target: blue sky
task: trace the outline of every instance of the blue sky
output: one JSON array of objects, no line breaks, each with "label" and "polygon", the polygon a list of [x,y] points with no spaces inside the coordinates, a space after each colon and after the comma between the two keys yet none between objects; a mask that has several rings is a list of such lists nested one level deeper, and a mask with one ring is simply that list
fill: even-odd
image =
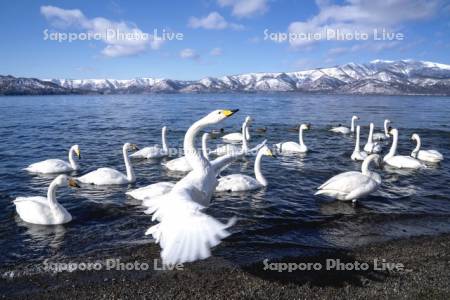
[{"label": "blue sky", "polygon": [[[102,0],[98,1],[1,1],[0,6],[1,33],[0,54],[0,74],[42,78],[109,78],[160,77],[178,79],[198,79],[208,76],[217,76],[253,72],[272,72],[291,71],[330,66],[350,62],[364,63],[376,59],[411,59],[432,61],[450,64],[450,2],[442,0],[412,1],[399,0],[383,1],[361,0],[337,1],[256,0],[142,1]],[[109,37],[73,42],[44,39],[44,30],[50,33],[96,34],[105,33],[108,28],[125,33],[149,34],[144,38],[132,41],[127,37],[120,39]],[[182,40],[165,41],[155,40],[153,35],[155,28],[160,37],[163,31],[183,34]],[[394,40],[374,40],[374,29],[398,35]],[[337,40],[321,34],[325,31],[347,33],[347,37]],[[286,41],[278,41],[284,35],[292,37]],[[355,40],[358,35],[365,35],[366,39]],[[304,38],[308,35],[320,34],[313,38]]]}]

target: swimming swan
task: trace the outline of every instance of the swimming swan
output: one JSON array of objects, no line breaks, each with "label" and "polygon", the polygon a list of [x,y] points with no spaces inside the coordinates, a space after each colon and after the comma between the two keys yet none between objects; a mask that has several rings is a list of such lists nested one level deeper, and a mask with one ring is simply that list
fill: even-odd
[{"label": "swimming swan", "polygon": [[[209,153],[216,155],[221,156],[229,154],[236,154],[241,153],[244,155],[248,155],[256,153],[258,150],[266,144],[267,140],[265,140],[261,143],[254,147],[250,149],[249,148],[248,141],[246,138],[242,139],[242,145],[230,144],[223,145],[212,151]],[[250,124],[251,119],[246,119],[242,127],[242,136],[247,136],[246,132],[248,132],[248,127]]]},{"label": "swimming swan", "polygon": [[384,133],[374,133],[373,136],[373,140],[378,141],[384,140],[389,138],[390,137],[389,132],[388,125],[392,122],[388,119],[385,119],[384,124]]},{"label": "swimming swan", "polygon": [[258,152],[257,156],[256,156],[254,168],[255,178],[246,175],[240,174],[233,174],[222,177],[218,180],[218,184],[215,191],[228,191],[235,192],[255,190],[256,189],[267,186],[268,182],[267,181],[261,172],[261,165],[262,155],[270,156],[274,157],[273,152],[268,148],[265,144]]},{"label": "swimming swan", "polygon": [[353,152],[351,156],[351,159],[354,160],[362,161],[369,155],[364,151],[360,151],[360,127],[361,126],[357,125],[356,130],[356,138],[355,147]]},{"label": "swimming swan", "polygon": [[216,173],[225,165],[236,159],[236,156],[229,155],[220,157],[211,162],[204,158],[195,148],[195,139],[198,132],[210,125],[216,124],[233,115],[238,110],[216,110],[194,123],[186,133],[184,141],[184,148],[186,156],[192,166],[193,170],[177,183],[169,193],[160,197],[156,197],[152,204],[147,202],[149,208],[146,213],[153,213],[153,219],[160,222],[156,225],[150,227],[145,234],[151,234],[162,249],[161,256],[164,264],[170,264],[188,262],[206,258],[211,255],[210,249],[220,243],[221,239],[229,235],[226,229],[234,223],[234,219],[230,220],[226,225],[202,212],[210,203],[212,195],[217,185]]},{"label": "swimming swan", "polygon": [[315,195],[320,195],[322,194],[343,201],[351,201],[355,202],[356,200],[364,197],[375,191],[381,183],[381,179],[380,175],[369,170],[370,163],[374,160],[379,160],[379,155],[375,154],[371,154],[362,162],[361,172],[352,171],[341,173],[331,178],[319,187]]},{"label": "swimming swan", "polygon": [[125,143],[123,146],[123,155],[126,168],[126,175],[114,169],[110,168],[100,168],[94,171],[88,173],[78,178],[77,180],[83,183],[87,183],[97,185],[120,185],[127,184],[135,182],[135,176],[134,171],[130,162],[128,155],[128,150],[137,150],[138,148],[135,144]]},{"label": "swimming swan", "polygon": [[35,163],[31,164],[26,168],[24,170],[34,173],[49,174],[66,173],[78,170],[79,167],[73,156],[75,152],[79,160],[81,158],[80,149],[78,145],[74,145],[70,148],[68,158],[69,162],[64,161],[59,159],[49,159]]},{"label": "swimming swan", "polygon": [[421,146],[421,140],[419,135],[415,133],[414,133],[411,138],[411,139],[416,141],[417,143],[415,148],[412,152],[411,155],[412,157],[420,160],[434,163],[438,163],[444,159],[443,155],[438,151],[436,150],[420,150]]},{"label": "swimming swan", "polygon": [[425,167],[420,161],[410,156],[396,155],[397,146],[398,142],[398,129],[391,129],[389,133],[393,136],[392,145],[390,150],[388,154],[384,156],[383,161],[387,164],[393,167],[397,168],[416,169],[420,168]]},{"label": "swimming swan", "polygon": [[373,138],[374,124],[372,123],[370,123],[369,128],[370,126],[368,138],[367,142],[364,147],[364,151],[368,153],[369,154],[376,153],[380,153],[382,149],[381,145],[373,142]]},{"label": "swimming swan", "polygon": [[291,141],[287,142],[279,143],[275,145],[276,148],[278,153],[306,153],[308,150],[307,146],[304,144],[303,137],[303,132],[304,130],[308,130],[310,129],[310,125],[305,124],[301,124],[299,128],[299,143],[293,142]]},{"label": "swimming swan", "polygon": [[[236,132],[234,133],[227,134],[221,137],[226,142],[242,142],[243,140],[243,134],[239,132]],[[248,115],[245,119],[243,124],[242,127],[246,125],[247,123],[247,126],[245,130],[245,137],[247,141],[250,141],[251,136],[250,138],[249,130],[248,126],[251,124],[252,120],[253,119],[249,116]]]},{"label": "swimming swan", "polygon": [[135,158],[139,158],[152,159],[161,158],[167,156],[168,156],[169,153],[167,139],[167,127],[165,126],[163,127],[162,128],[162,149],[159,145],[150,147],[146,147],[130,155],[130,157]]},{"label": "swimming swan", "polygon": [[[192,170],[192,168],[187,159],[186,156],[181,156],[183,157],[176,158],[164,163],[163,162],[163,166],[172,171],[184,172],[188,172]],[[202,137],[202,153],[205,158],[209,160],[208,148],[207,147],[207,142],[210,137],[210,133],[204,133]]]},{"label": "swimming swan", "polygon": [[337,133],[348,134],[352,132],[354,132],[355,128],[355,121],[360,119],[356,116],[352,116],[351,123],[351,128],[349,129],[348,127],[342,126],[340,124],[336,127],[331,128],[330,131]]},{"label": "swimming swan", "polygon": [[45,225],[55,225],[67,223],[72,220],[72,215],[56,200],[56,187],[62,186],[79,187],[75,179],[72,178],[65,175],[59,175],[50,183],[46,197],[37,196],[33,197],[19,197],[15,199],[13,203],[15,204],[17,213],[23,221],[34,224]]}]

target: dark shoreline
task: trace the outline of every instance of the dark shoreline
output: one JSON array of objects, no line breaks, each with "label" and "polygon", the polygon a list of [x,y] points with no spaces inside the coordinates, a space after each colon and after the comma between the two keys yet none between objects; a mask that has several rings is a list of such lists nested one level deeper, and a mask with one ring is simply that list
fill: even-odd
[{"label": "dark shoreline", "polygon": [[[279,272],[275,270],[264,270],[264,262],[239,266],[218,257],[213,257],[207,260],[184,265],[184,270],[176,271],[122,271],[112,270],[61,272],[56,274],[44,273],[15,277],[11,279],[0,278],[0,289],[2,298],[7,299],[17,298],[48,299],[58,298],[73,299],[89,299],[108,298],[133,299],[140,298],[165,299],[182,298],[210,299],[265,298],[269,299],[286,298],[292,299],[365,298],[403,298],[450,299],[450,234],[416,237],[385,242],[361,247],[351,250],[334,250],[317,256],[286,258],[275,262],[300,263],[304,265],[309,262],[326,265],[326,259],[338,259],[343,263],[358,261],[369,265],[368,270],[351,271],[333,270],[307,271]],[[154,245],[142,245],[122,250],[120,255],[113,258],[120,258],[122,262],[147,262],[153,268],[153,260],[159,256],[159,249]],[[374,259],[391,263],[400,263],[404,265],[404,270],[374,270]],[[99,258],[88,257],[85,261],[92,261]]]}]

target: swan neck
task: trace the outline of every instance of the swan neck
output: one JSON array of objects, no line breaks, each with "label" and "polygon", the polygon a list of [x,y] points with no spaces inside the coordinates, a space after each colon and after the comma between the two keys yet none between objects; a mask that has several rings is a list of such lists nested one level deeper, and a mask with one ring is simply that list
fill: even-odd
[{"label": "swan neck", "polygon": [[196,136],[200,130],[201,130],[208,125],[203,123],[202,119],[192,124],[190,128],[186,132],[183,145],[184,147],[185,156],[194,170],[206,167],[209,162],[199,153],[195,147],[195,140]]},{"label": "swan neck", "polygon": [[385,157],[385,159],[388,158],[395,156],[397,148],[398,138],[398,132],[394,131],[393,134],[392,145],[389,152]]},{"label": "swan neck", "polygon": [[267,184],[268,184],[266,179],[263,175],[261,171],[261,162],[263,154],[264,153],[260,150],[257,155],[255,161],[254,169],[256,180],[263,186],[267,186]]},{"label": "swan neck", "polygon": [[124,145],[123,148],[123,154],[125,166],[126,167],[127,179],[130,182],[134,182],[135,180],[135,175],[134,170],[130,162],[130,160],[128,154],[128,150],[126,145]]},{"label": "swan neck", "polygon": [[58,203],[56,199],[56,189],[58,186],[57,182],[56,184],[56,179],[50,183],[47,194],[47,198],[49,205],[49,207],[53,210],[57,208],[57,205]]},{"label": "swan neck", "polygon": [[373,143],[373,134],[374,128],[372,124],[370,126],[368,138],[368,143]]},{"label": "swan neck", "polygon": [[303,135],[303,129],[300,125],[299,134],[299,144],[302,146],[304,146]]},{"label": "swan neck", "polygon": [[69,151],[68,158],[70,164],[72,168],[72,169],[77,170],[78,170],[78,165],[74,158],[75,149],[72,146]]},{"label": "swan neck", "polygon": [[163,150],[166,154],[168,152],[168,148],[167,135],[167,130],[164,128],[162,131],[162,144]]},{"label": "swan neck", "polygon": [[209,160],[209,156],[208,152],[207,143],[208,138],[207,134],[204,134],[202,138],[202,153],[205,159],[208,160]]},{"label": "swan neck", "polygon": [[351,124],[351,132],[354,132],[355,130],[355,120],[357,119],[353,118],[352,117]]},{"label": "swan neck", "polygon": [[245,136],[243,133],[243,138],[244,136],[247,141],[250,140],[250,135],[248,126],[247,122],[244,123],[245,131]]},{"label": "swan neck", "polygon": [[246,154],[248,151],[248,135],[249,137],[248,128],[248,122],[244,122],[242,129],[242,137],[243,137],[242,141],[243,145],[242,144],[242,149]]},{"label": "swan neck", "polygon": [[420,150],[421,146],[421,141],[419,136],[416,136],[416,146],[412,152],[412,156],[416,156]]},{"label": "swan neck", "polygon": [[384,128],[385,136],[389,137],[388,128],[388,123],[389,123],[386,119],[384,123]]},{"label": "swan neck", "polygon": [[360,150],[360,129],[359,125],[356,129],[356,141],[354,150],[355,152],[359,152]]},{"label": "swan neck", "polygon": [[374,155],[372,155],[370,156],[364,160],[361,167],[361,171],[364,175],[368,175],[370,173],[369,168],[369,166],[372,160],[377,156]]}]

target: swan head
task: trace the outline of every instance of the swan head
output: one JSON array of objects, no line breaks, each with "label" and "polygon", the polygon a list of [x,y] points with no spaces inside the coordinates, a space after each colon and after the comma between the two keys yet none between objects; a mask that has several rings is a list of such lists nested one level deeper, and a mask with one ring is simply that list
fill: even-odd
[{"label": "swan head", "polygon": [[388,119],[385,119],[384,123],[386,124],[390,124],[392,122]]},{"label": "swan head", "polygon": [[417,133],[413,133],[411,137],[411,140],[416,140],[414,141],[420,140],[420,138],[418,134]]},{"label": "swan head", "polygon": [[260,150],[263,155],[272,157],[276,157],[276,156],[270,148],[266,145],[264,145]]},{"label": "swan head", "polygon": [[391,135],[398,135],[398,130],[395,128],[389,127],[388,133]]},{"label": "swan head", "polygon": [[124,148],[128,150],[135,151],[139,150],[139,148],[136,144],[126,143],[124,144]]},{"label": "swan head", "polygon": [[201,120],[207,124],[216,124],[231,116],[237,112],[239,110],[237,109],[229,110],[225,110],[221,109],[223,110],[216,110],[210,113],[205,117]]},{"label": "swan head", "polygon": [[360,118],[358,116],[354,115],[353,117],[352,115],[352,121],[355,120],[359,120]]},{"label": "swan head", "polygon": [[253,120],[250,116],[246,116],[245,121],[247,123],[249,123],[253,121]]},{"label": "swan head", "polygon": [[76,145],[72,146],[72,147],[78,158],[79,159],[81,159],[81,154],[79,145]]},{"label": "swan head", "polygon": [[76,179],[68,176],[66,175],[60,175],[54,179],[55,184],[59,186],[66,186],[79,188],[80,187]]},{"label": "swan head", "polygon": [[311,126],[308,122],[308,124],[301,124],[299,129],[304,130],[308,130],[312,127]]}]

